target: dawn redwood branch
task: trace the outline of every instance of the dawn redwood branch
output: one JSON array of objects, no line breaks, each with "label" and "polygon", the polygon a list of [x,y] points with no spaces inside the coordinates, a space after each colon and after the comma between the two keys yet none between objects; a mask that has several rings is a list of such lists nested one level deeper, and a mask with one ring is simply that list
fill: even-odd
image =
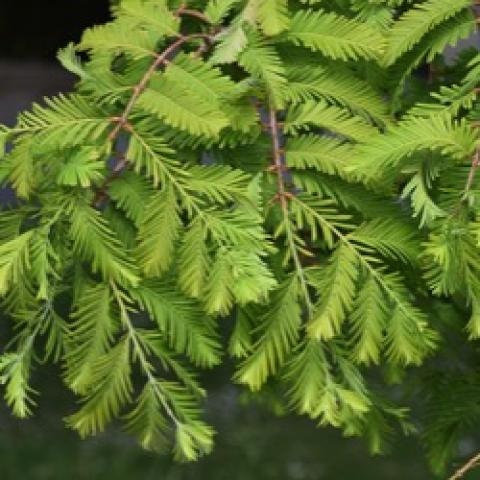
[{"label": "dawn redwood branch", "polygon": [[171,407],[167,399],[161,390],[154,374],[154,369],[151,363],[148,361],[144,345],[130,318],[129,307],[125,302],[125,296],[114,281],[110,281],[110,287],[120,311],[120,315],[122,322],[127,334],[131,341],[132,346],[143,372],[161,404],[164,410],[177,429],[182,424]]},{"label": "dawn redwood branch", "polygon": [[311,318],[314,308],[310,295],[302,264],[300,258],[295,241],[294,232],[291,224],[289,202],[294,196],[286,187],[285,182],[285,174],[289,171],[285,161],[285,155],[281,143],[280,135],[282,127],[277,118],[277,111],[270,106],[268,127],[272,141],[272,164],[268,170],[276,173],[277,183],[277,194],[275,199],[278,199],[284,218],[286,238],[300,282],[306,305],[308,317]]},{"label": "dawn redwood branch", "polygon": [[157,55],[154,62],[153,62],[140,81],[133,89],[133,94],[128,103],[121,116],[111,119],[117,124],[109,135],[109,141],[114,141],[118,136],[120,132],[128,123],[128,119],[140,96],[147,86],[152,77],[159,67],[170,60],[170,55],[174,54],[176,50],[184,44],[195,39],[207,39],[209,42],[213,39],[212,35],[200,33],[196,33],[181,37],[167,47],[162,53]]},{"label": "dawn redwood branch", "polygon": [[[140,96],[146,88],[152,77],[160,66],[165,65],[171,60],[171,56],[175,54],[182,45],[192,40],[198,39],[202,39],[207,43],[212,42],[214,36],[210,34],[197,33],[183,36],[182,36],[172,43],[161,53],[156,55],[155,59],[139,82],[133,89],[133,93],[121,115],[111,118],[112,123],[115,123],[115,127],[108,136],[108,142],[114,142],[117,138],[122,130],[130,131],[131,128],[128,119]],[[92,205],[97,206],[106,196],[106,190],[113,180],[117,178],[128,165],[128,161],[123,156],[115,164],[110,174],[104,181],[97,191]]]}]

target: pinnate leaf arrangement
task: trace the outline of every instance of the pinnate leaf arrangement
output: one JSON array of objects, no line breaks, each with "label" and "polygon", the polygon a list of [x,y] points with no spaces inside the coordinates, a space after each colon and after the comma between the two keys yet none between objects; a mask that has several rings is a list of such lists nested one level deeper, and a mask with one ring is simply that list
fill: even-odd
[{"label": "pinnate leaf arrangement", "polygon": [[17,200],[0,213],[0,290],[3,313],[12,327],[12,340],[0,359],[0,378],[8,405],[17,417],[31,416],[39,395],[33,372],[45,362],[59,363],[65,385],[79,398],[79,407],[65,422],[83,437],[101,432],[113,421],[120,421],[146,450],[172,451],[178,460],[191,461],[212,450],[214,432],[202,415],[205,393],[198,380],[199,373],[231,357],[237,362],[233,380],[262,396],[263,387],[271,388],[287,408],[352,435],[365,435],[374,454],[382,451],[392,431],[420,432],[435,471],[443,471],[463,434],[480,420],[477,340],[480,336],[480,288],[479,107],[480,56],[473,50],[464,50],[453,65],[443,62],[444,49],[476,31],[475,12],[471,0],[369,0],[290,2],[283,0],[214,0],[206,1],[122,0],[112,7],[113,21],[86,31],[79,45],[69,45],[58,54],[62,65],[79,77],[75,92],[49,99],[20,115],[14,128],[0,127],[0,180],[15,191]]}]

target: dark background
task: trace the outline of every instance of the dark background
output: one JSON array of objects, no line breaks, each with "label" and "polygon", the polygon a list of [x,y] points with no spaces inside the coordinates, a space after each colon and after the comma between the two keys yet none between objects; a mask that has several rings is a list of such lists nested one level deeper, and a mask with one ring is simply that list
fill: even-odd
[{"label": "dark background", "polygon": [[109,0],[0,0],[0,122],[12,126],[18,112],[30,107],[32,102],[41,100],[45,96],[50,96],[62,91],[70,91],[73,87],[75,78],[61,69],[56,60],[56,52],[70,42],[78,42],[84,29],[95,24],[101,24],[109,19]]},{"label": "dark background", "polygon": [[96,23],[102,23],[109,19],[109,9],[108,0],[0,0],[0,57],[15,59],[54,59],[57,50],[72,41],[79,41],[82,32],[86,27]]}]

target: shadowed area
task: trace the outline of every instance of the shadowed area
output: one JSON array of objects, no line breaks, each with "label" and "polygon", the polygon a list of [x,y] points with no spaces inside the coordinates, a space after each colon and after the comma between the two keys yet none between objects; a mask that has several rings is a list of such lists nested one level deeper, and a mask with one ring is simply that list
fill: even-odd
[{"label": "shadowed area", "polygon": [[[2,11],[0,17],[0,58],[53,58],[59,48],[72,41],[78,41],[83,31],[86,27],[96,23],[102,23],[109,18],[109,6],[107,0],[78,0],[65,2],[65,0],[50,0],[46,2],[34,1],[15,2],[10,0],[1,1]],[[0,70],[0,76],[3,76],[3,70]]]},{"label": "shadowed area", "polygon": [[74,81],[74,77],[57,65],[52,63],[30,60],[32,61],[20,61],[0,60],[0,123],[12,125],[18,112],[30,107],[32,102],[41,100],[45,96],[50,96],[60,92],[66,92],[72,89]]}]

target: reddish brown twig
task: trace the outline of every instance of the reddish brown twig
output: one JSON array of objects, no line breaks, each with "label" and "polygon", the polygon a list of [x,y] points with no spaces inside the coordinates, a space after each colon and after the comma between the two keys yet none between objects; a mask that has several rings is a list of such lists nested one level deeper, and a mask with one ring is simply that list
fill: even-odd
[{"label": "reddish brown twig", "polygon": [[477,148],[473,156],[466,184],[465,186],[463,198],[466,198],[468,194],[470,191],[475,179],[476,173],[480,164],[480,147],[477,147]]},{"label": "reddish brown twig", "polygon": [[272,142],[272,149],[273,163],[270,167],[270,170],[276,172],[277,180],[277,193],[282,209],[288,210],[287,199],[289,198],[286,194],[288,193],[285,186],[284,178],[284,174],[286,170],[286,166],[283,161],[283,150],[281,147],[279,135],[279,126],[275,111],[272,107],[269,112],[269,126]]},{"label": "reddish brown twig", "polygon": [[278,201],[280,205],[284,219],[284,226],[286,238],[294,265],[298,276],[305,300],[305,306],[309,317],[312,316],[314,308],[310,295],[307,282],[304,273],[299,251],[296,242],[294,229],[291,223],[289,201],[293,201],[295,197],[293,193],[287,190],[285,183],[285,172],[288,172],[288,167],[285,163],[285,155],[284,150],[281,145],[280,132],[281,134],[281,125],[277,118],[277,111],[271,106],[268,112],[269,118],[268,123],[270,134],[272,141],[272,154],[273,162],[270,170],[276,173],[277,183],[277,192],[272,202]]},{"label": "reddish brown twig", "polygon": [[[468,195],[472,187],[476,177],[476,173],[480,165],[480,146],[477,146],[472,158],[471,164],[463,193],[456,206],[453,212],[452,211],[452,216],[457,216],[461,211],[463,202],[468,201]],[[475,129],[480,128],[480,121],[475,121],[470,124],[471,128]],[[475,87],[472,91],[476,94],[480,94],[480,87]]]},{"label": "reddish brown twig", "polygon": [[133,94],[128,103],[121,116],[116,118],[116,126],[110,133],[108,137],[109,141],[114,141],[118,136],[120,132],[128,123],[128,119],[140,96],[146,88],[152,77],[159,67],[170,60],[170,56],[180,47],[185,43],[198,38],[212,40],[212,36],[208,34],[198,33],[180,37],[168,47],[160,54],[157,55],[155,59],[140,81],[133,89]]},{"label": "reddish brown twig", "polygon": [[271,173],[275,172],[279,172],[279,171],[284,173],[288,171],[288,170],[287,166],[282,163],[281,165],[275,164],[269,165],[266,170]]},{"label": "reddish brown twig", "polygon": [[463,194],[458,200],[455,207],[451,213],[451,217],[455,217],[459,216],[462,211],[462,207],[467,200],[468,202],[468,195],[472,187],[476,177],[476,173],[480,165],[480,145],[476,150],[472,158],[471,165],[463,192]]},{"label": "reddish brown twig", "polygon": [[117,161],[113,167],[111,171],[109,176],[105,179],[101,186],[97,189],[92,205],[97,208],[108,196],[107,193],[107,189],[116,178],[118,178],[127,167],[128,165],[128,161],[124,155],[119,155]]},{"label": "reddish brown twig", "polygon": [[184,4],[179,7],[175,13],[176,17],[185,16],[190,16],[198,19],[206,23],[211,23],[210,19],[204,14],[201,12],[196,10],[185,8]]},{"label": "reddish brown twig", "polygon": [[[116,125],[107,137],[110,142],[114,142],[118,137],[122,130],[131,131],[131,126],[129,122],[129,117],[137,102],[141,94],[143,93],[154,74],[161,65],[167,65],[171,59],[171,57],[181,46],[189,41],[200,38],[205,40],[210,43],[213,39],[212,35],[200,33],[196,33],[179,38],[165,49],[162,53],[157,55],[154,61],[145,73],[141,80],[133,89],[133,93],[121,115],[117,116],[111,118],[111,122]],[[111,172],[97,192],[92,205],[96,206],[107,196],[106,191],[110,184],[121,174],[128,164],[128,161],[122,157],[114,166]]]}]

